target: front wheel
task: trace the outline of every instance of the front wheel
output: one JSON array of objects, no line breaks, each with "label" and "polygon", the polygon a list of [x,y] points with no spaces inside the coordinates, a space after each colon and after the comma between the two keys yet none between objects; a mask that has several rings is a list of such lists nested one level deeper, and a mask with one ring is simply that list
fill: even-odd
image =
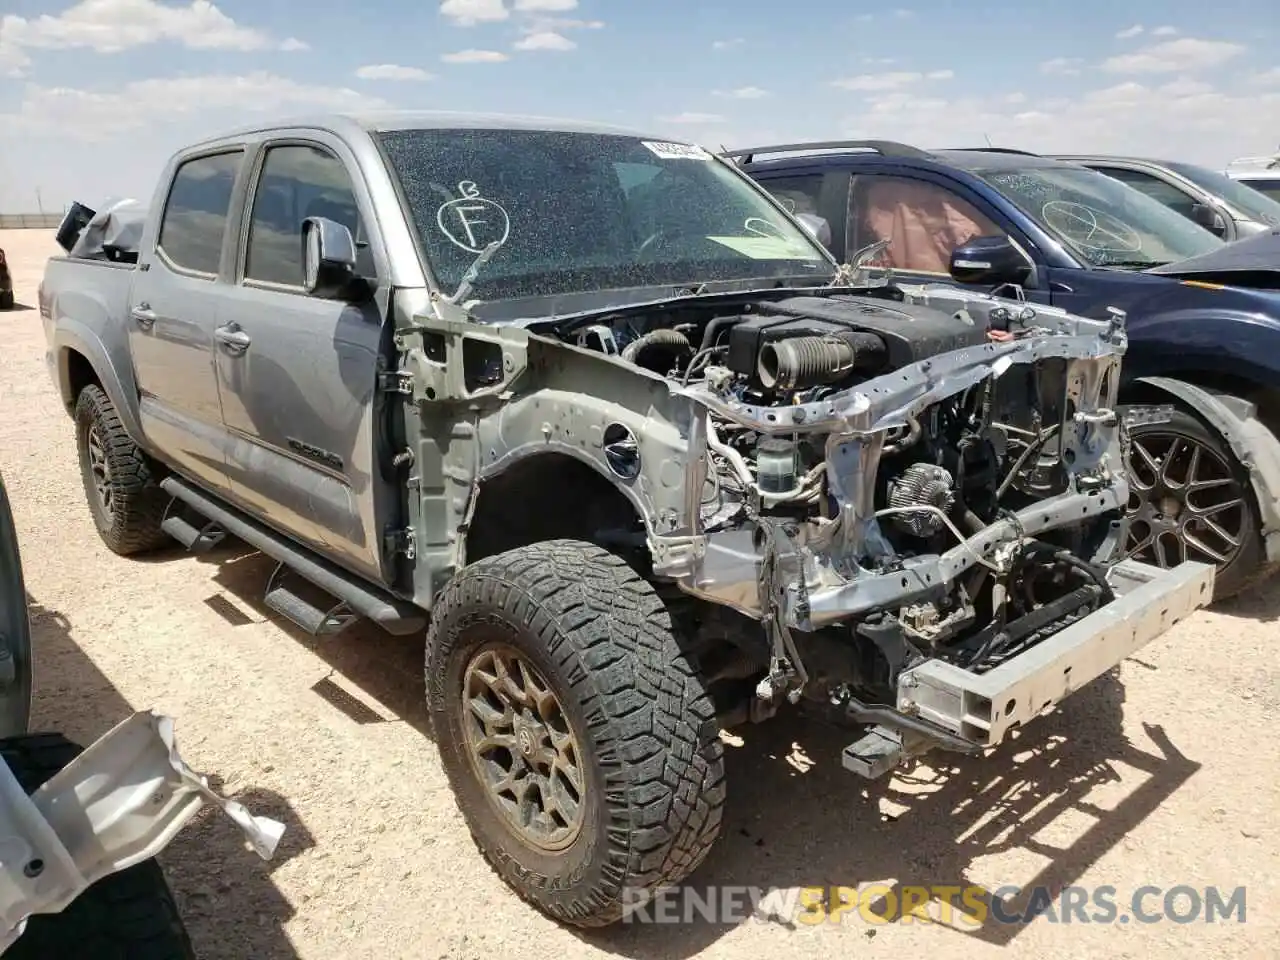
[{"label": "front wheel", "polygon": [[1214,600],[1229,598],[1247,587],[1263,565],[1264,551],[1255,497],[1246,472],[1223,439],[1197,416],[1177,406],[1165,422],[1139,423],[1128,428],[1130,439],[1130,468],[1129,537],[1126,554],[1136,560],[1168,569],[1190,559],[1216,566]]},{"label": "front wheel", "polygon": [[594,545],[565,539],[519,548],[466,566],[446,587],[434,608],[427,643],[426,686],[435,737],[455,798],[479,849],[500,876],[519,895],[554,918],[580,927],[599,927],[621,919],[629,903],[639,903],[651,889],[681,881],[702,862],[719,833],[725,795],[723,753],[714,708],[695,667],[676,642],[668,612],[652,587],[621,559]]}]

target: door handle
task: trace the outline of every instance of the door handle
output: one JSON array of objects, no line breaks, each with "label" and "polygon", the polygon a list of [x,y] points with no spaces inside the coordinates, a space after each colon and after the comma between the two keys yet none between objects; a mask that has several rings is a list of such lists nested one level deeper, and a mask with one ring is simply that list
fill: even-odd
[{"label": "door handle", "polygon": [[140,326],[145,329],[150,329],[155,323],[157,319],[157,315],[151,310],[149,303],[145,302],[141,302],[131,309],[130,314],[131,318]]},{"label": "door handle", "polygon": [[214,332],[215,338],[225,351],[232,355],[241,355],[247,350],[251,343],[251,338],[235,322],[218,328]]}]

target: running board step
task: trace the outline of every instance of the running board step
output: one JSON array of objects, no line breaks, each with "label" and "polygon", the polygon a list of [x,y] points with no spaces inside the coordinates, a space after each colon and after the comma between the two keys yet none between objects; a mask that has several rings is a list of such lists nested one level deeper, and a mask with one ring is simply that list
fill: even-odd
[{"label": "running board step", "polygon": [[[345,602],[331,597],[327,608],[321,608],[285,583],[285,578],[288,568],[280,561],[269,579],[263,600],[265,605],[286,618],[311,635],[319,637],[328,637],[338,634],[353,624],[358,618]],[[314,587],[308,593],[319,594],[320,590]]]},{"label": "running board step", "polygon": [[180,513],[182,502],[173,496],[167,506],[161,525],[161,530],[183,545],[190,552],[196,554],[206,553],[225,539],[226,533],[216,522],[208,521],[198,528]]},{"label": "running board step", "polygon": [[[175,475],[170,475],[161,482],[161,488],[222,530],[259,550],[320,590],[344,604],[348,613],[371,620],[393,635],[411,635],[426,630],[427,615],[416,605],[318,556],[287,537]],[[327,611],[312,607],[319,612],[305,622],[297,621],[304,629],[318,621],[322,627],[342,612],[335,609]],[[304,616],[300,609],[281,594],[276,595],[279,606],[269,600],[267,604],[291,620],[290,610]],[[296,590],[286,588],[285,594],[297,594]]]}]

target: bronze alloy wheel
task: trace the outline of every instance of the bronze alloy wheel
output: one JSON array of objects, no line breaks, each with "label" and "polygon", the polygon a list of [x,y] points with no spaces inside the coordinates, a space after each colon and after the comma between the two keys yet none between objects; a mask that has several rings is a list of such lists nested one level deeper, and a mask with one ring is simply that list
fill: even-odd
[{"label": "bronze alloy wheel", "polygon": [[463,676],[463,694],[459,704],[473,767],[489,798],[509,827],[526,843],[536,849],[552,853],[570,846],[581,832],[586,797],[579,745],[562,705],[549,684],[525,655],[504,642],[485,643],[472,657]]}]

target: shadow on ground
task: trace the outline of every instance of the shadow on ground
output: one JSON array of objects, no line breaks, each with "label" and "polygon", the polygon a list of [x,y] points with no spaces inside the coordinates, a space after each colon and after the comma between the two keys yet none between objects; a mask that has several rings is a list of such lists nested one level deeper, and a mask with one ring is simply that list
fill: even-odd
[{"label": "shadow on ground", "polygon": [[1216,603],[1209,609],[1214,613],[1272,624],[1280,619],[1280,576],[1274,576],[1262,583],[1250,588],[1233,598]]},{"label": "shadow on ground", "polygon": [[[900,922],[903,886],[935,885],[977,886],[975,865],[987,857],[1020,850],[1041,864],[1035,875],[1016,879],[1024,895],[1001,898],[1002,917],[1036,913],[1027,900],[1035,887],[1056,891],[1073,883],[1188,780],[1201,766],[1183,755],[1158,727],[1145,727],[1146,746],[1128,741],[1122,727],[1124,688],[1116,673],[1104,676],[989,757],[966,758],[936,753],[933,769],[923,768],[886,780],[867,782],[841,768],[838,756],[853,734],[796,715],[742,731],[742,746],[728,748],[729,806],[721,839],[691,882],[700,890],[723,884],[782,891],[803,886],[852,886],[894,877],[892,891],[871,909]],[[261,603],[261,593],[274,562],[248,548],[225,547],[205,557],[216,566],[214,581],[264,617],[272,617],[349,681],[426,734],[422,692],[422,638],[393,638],[365,623],[327,640],[317,640],[276,617]],[[675,925],[629,923],[601,932],[579,934],[591,945],[627,957],[683,960],[710,946],[734,926],[695,919]],[[1013,942],[1024,926],[989,921],[981,926],[954,923],[957,948],[970,936],[999,946]],[[1141,784],[1124,787],[1115,805],[1105,806],[1094,794],[1120,782],[1122,767]],[[990,904],[994,890],[979,893]]]},{"label": "shadow on ground", "polygon": [[[425,736],[430,736],[424,693],[423,666],[424,636],[394,637],[368,621],[360,621],[338,635],[322,639],[310,635],[265,606],[261,597],[276,562],[250,547],[230,540],[200,558],[214,566],[213,582],[238,599],[261,619],[269,619],[296,640],[309,648],[347,682],[354,685]],[[314,686],[312,691],[359,724],[385,722],[380,714],[327,678]],[[253,622],[240,607],[216,593],[206,599],[206,603],[234,627]]]},{"label": "shadow on ground", "polygon": [[[312,839],[283,796],[250,786],[226,790],[211,773],[210,785],[244,804],[251,812],[284,822],[286,830],[274,859],[267,863],[248,850],[241,831],[222,813],[206,805],[159,856],[200,960],[284,960],[298,956],[283,928],[295,911],[272,882],[271,873],[295,855],[313,845]],[[136,711],[86,655],[68,618],[28,596],[35,666],[32,730],[56,731],[86,746]]]}]

